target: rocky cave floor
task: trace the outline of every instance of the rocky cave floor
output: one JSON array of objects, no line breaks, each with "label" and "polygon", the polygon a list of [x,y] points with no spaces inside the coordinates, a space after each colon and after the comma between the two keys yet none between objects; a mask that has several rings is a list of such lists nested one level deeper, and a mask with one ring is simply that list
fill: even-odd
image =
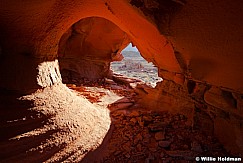
[{"label": "rocky cave floor", "polygon": [[172,115],[166,112],[144,112],[134,111],[126,115],[118,113],[111,116],[115,118],[114,125],[114,131],[108,144],[109,156],[105,158],[103,162],[139,162],[143,162],[147,163],[152,162],[156,163],[163,162],[181,162],[194,161],[196,156],[210,156],[214,157],[219,156],[225,156],[227,155],[222,146],[218,143],[216,139],[210,136],[207,136],[197,130],[192,130],[192,128],[186,125],[186,118],[182,115]]},{"label": "rocky cave floor", "polygon": [[[23,117],[26,112],[20,111],[27,107],[33,107],[33,103],[30,105],[28,101],[24,104],[9,102],[7,108],[16,108],[10,112],[1,110],[1,124],[0,161],[10,162],[19,162],[22,158],[27,156],[22,153],[32,147],[34,150],[30,151],[31,157],[26,162],[33,160],[37,162],[56,162],[65,161],[78,162],[127,163],[137,162],[140,163],[181,162],[195,162],[195,157],[199,156],[218,157],[231,156],[217,140],[213,135],[208,135],[198,129],[194,129],[191,122],[184,115],[178,114],[173,114],[167,111],[150,111],[137,103],[139,97],[132,87],[127,83],[131,82],[136,83],[136,80],[130,79],[122,79],[123,83],[119,80],[115,81],[108,79],[107,80],[93,83],[88,81],[82,83],[70,84],[66,85],[74,92],[90,101],[93,105],[102,108],[108,108],[110,113],[111,125],[104,139],[100,135],[105,132],[105,128],[99,131],[102,126],[102,122],[107,122],[105,125],[109,124],[105,116],[99,122],[95,123],[96,119],[87,120],[85,116],[90,111],[82,112],[80,110],[73,110],[69,111],[73,106],[68,104],[63,105],[68,111],[62,110],[56,111],[58,107],[62,107],[62,103],[53,104],[60,98],[59,96],[47,97],[58,93],[60,88],[55,89],[57,92],[50,92],[35,95],[34,101],[39,100],[40,107],[47,104],[40,103],[42,97],[45,101],[53,99],[51,106],[55,112],[55,116],[60,120],[46,123],[48,117],[41,115],[37,115],[32,111],[30,116],[17,121],[11,121],[11,127],[6,119],[16,119],[16,117]],[[76,123],[82,126],[85,122],[89,123],[89,127],[94,125],[95,132],[82,129],[78,129]],[[92,145],[88,139],[93,137],[95,142],[97,133],[101,145]],[[6,103],[7,97],[13,94],[9,93],[2,93],[1,101]],[[42,133],[36,129],[45,126],[49,132]],[[84,133],[89,136],[84,140],[79,140],[80,135]],[[89,152],[88,150],[81,151],[80,146],[87,145],[87,149],[92,148]],[[12,140],[14,135],[22,134],[24,136]],[[61,132],[57,131],[57,125],[64,127]],[[55,147],[54,143],[60,144],[62,141],[62,147]],[[32,130],[34,134],[23,134],[24,133]],[[55,133],[56,142],[52,142],[52,138]],[[37,148],[33,148],[36,143],[41,145]],[[67,113],[70,118],[73,117],[71,122],[67,118]],[[95,107],[86,105],[95,111]],[[45,115],[51,115],[52,110]],[[44,108],[43,113],[48,112]],[[106,113],[100,113],[101,117]],[[70,95],[71,99],[75,97]],[[79,156],[80,159],[74,158]],[[1,107],[6,106],[0,104]],[[13,112],[17,113],[15,116]],[[92,133],[95,135],[88,135]]]},{"label": "rocky cave floor", "polygon": [[[208,135],[197,129],[193,129],[192,122],[188,121],[184,115],[180,114],[173,114],[167,111],[148,111],[147,109],[136,103],[137,99],[137,95],[132,88],[126,85],[122,85],[109,80],[107,83],[98,82],[100,84],[87,82],[81,86],[69,85],[69,88],[75,90],[79,90],[80,94],[86,97],[91,103],[103,103],[102,97],[106,96],[104,89],[108,90],[124,98],[108,105],[108,107],[111,111],[110,115],[112,120],[111,129],[104,140],[99,149],[95,149],[92,153],[85,158],[83,162],[121,163],[130,163],[134,162],[143,163],[190,162],[195,162],[195,157],[202,156],[208,156],[212,157],[223,156],[230,156],[223,147],[213,135]],[[101,161],[96,161],[97,158]]]}]

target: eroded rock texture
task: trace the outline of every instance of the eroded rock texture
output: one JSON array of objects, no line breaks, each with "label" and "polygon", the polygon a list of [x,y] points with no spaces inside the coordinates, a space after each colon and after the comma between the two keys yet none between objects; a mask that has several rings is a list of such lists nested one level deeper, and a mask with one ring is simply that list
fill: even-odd
[{"label": "eroded rock texture", "polygon": [[62,76],[65,81],[63,82],[71,82],[82,78],[95,79],[100,79],[108,76],[110,71],[110,62],[119,59],[120,51],[127,46],[130,41],[128,37],[124,31],[111,22],[103,18],[93,17],[83,19],[73,25],[62,37],[59,44],[59,51],[58,51],[61,73],[62,71]]},{"label": "eroded rock texture", "polygon": [[[200,129],[207,135],[216,135],[219,139],[225,146],[228,150],[234,153],[242,153],[242,140],[243,136],[242,125],[242,99],[238,99],[241,95],[238,93],[233,93],[204,83],[200,83],[189,81],[185,82],[188,84],[182,85],[177,84],[174,82],[165,80],[158,84],[154,90],[146,86],[138,86],[137,91],[141,97],[140,101],[144,106],[158,110],[166,110],[166,108],[171,108],[171,111],[176,113],[178,112],[184,115],[188,118],[188,123],[196,129]],[[152,101],[157,98],[156,102]]]},{"label": "eroded rock texture", "polygon": [[[131,79],[124,83],[133,87],[139,98],[138,102],[151,110],[168,110],[186,115],[190,124],[196,128],[200,128],[207,134],[215,134],[227,150],[237,155],[243,152],[243,130],[242,126],[243,120],[242,102],[243,92],[243,77],[242,52],[243,24],[241,20],[243,15],[241,11],[243,4],[242,0],[231,1],[227,0],[162,0],[95,0],[91,1],[87,0],[38,0],[36,1],[0,1],[0,88],[27,93],[33,92],[41,88],[48,88],[57,85],[61,85],[63,76],[65,82],[77,82],[80,78],[99,79],[109,77],[119,81],[115,76],[109,76],[109,66],[111,61],[122,59],[120,52],[130,40],[138,49],[146,60],[154,63],[159,68],[159,74],[164,80],[154,89],[143,84],[131,83]],[[1,105],[1,116],[8,115],[8,107]],[[47,111],[61,106],[46,105],[44,101],[42,106],[47,107]],[[56,91],[57,96],[65,94],[65,91]],[[33,98],[32,103],[39,99]]]}]

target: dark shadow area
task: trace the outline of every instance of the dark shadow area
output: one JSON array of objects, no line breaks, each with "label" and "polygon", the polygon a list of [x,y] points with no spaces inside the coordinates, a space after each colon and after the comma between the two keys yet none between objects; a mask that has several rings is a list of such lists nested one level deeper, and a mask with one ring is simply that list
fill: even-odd
[{"label": "dark shadow area", "polygon": [[231,107],[236,109],[237,107],[237,100],[233,97],[232,93],[228,91],[222,90],[222,94],[224,98]]},{"label": "dark shadow area", "polygon": [[[42,62],[41,60],[36,58],[32,56],[27,55],[29,56],[18,54],[14,55],[10,53],[12,57],[6,57],[5,59],[1,60],[0,67],[0,88],[3,92],[2,88],[5,89],[5,88],[13,90],[18,90],[24,92],[32,93],[41,87],[36,83],[36,78],[38,74],[38,67]],[[5,53],[9,54],[6,51]]]},{"label": "dark shadow area", "polygon": [[58,132],[58,130],[50,130],[42,133],[26,136],[21,137],[20,134],[25,134],[31,131],[34,131],[43,127],[48,124],[48,120],[52,117],[48,117],[38,112],[30,109],[34,106],[32,101],[18,99],[25,95],[15,91],[1,89],[0,92],[0,134],[0,162],[17,162],[21,161],[34,162],[42,162],[46,160],[62,149],[65,146],[63,145],[48,147],[50,149],[42,149],[50,154],[40,154],[40,149],[36,150],[30,151],[30,149],[35,148],[39,146],[48,139],[52,138],[52,135]]},{"label": "dark shadow area", "polygon": [[0,114],[1,118],[0,122],[1,126],[0,130],[1,134],[0,140],[3,141],[8,140],[8,139],[21,134],[32,130],[40,126],[34,126],[38,124],[39,123],[32,123],[36,121],[35,120],[39,121],[43,121],[45,118],[43,117],[36,119],[36,113],[27,110],[33,106],[33,102],[29,101],[21,100],[18,99],[24,95],[14,91],[2,89],[0,91]]},{"label": "dark shadow area", "polygon": [[187,85],[188,93],[191,94],[193,93],[196,86],[196,82],[192,80],[189,80],[187,83]]}]

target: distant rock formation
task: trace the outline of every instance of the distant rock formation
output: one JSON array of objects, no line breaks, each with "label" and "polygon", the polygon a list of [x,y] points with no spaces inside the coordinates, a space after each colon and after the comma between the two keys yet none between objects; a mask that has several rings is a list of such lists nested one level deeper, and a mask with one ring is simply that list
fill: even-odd
[{"label": "distant rock formation", "polygon": [[125,65],[123,65],[120,67],[118,68],[121,70],[133,70],[140,69],[144,68],[142,64],[140,63],[135,63],[131,60],[127,59],[129,60],[125,60]]}]

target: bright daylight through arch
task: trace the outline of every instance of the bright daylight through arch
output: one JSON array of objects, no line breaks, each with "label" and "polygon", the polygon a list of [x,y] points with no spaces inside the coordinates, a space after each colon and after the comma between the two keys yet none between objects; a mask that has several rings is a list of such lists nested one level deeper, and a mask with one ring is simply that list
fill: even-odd
[{"label": "bright daylight through arch", "polygon": [[159,82],[163,80],[162,78],[158,76],[158,68],[152,63],[148,63],[140,54],[140,53],[136,47],[136,46],[133,47],[131,43],[121,52],[123,56],[124,57],[122,61],[116,61],[111,63],[111,69],[112,69],[114,73],[116,73],[124,75],[128,77],[136,78],[141,80],[149,85],[150,85],[153,87],[155,87],[157,82]]}]

